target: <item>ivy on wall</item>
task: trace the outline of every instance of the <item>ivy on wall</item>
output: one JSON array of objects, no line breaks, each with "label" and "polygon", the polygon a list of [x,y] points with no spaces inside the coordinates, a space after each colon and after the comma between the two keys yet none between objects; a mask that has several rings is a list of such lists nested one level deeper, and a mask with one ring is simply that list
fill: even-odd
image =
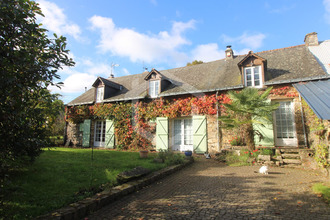
[{"label": "ivy on wall", "polygon": [[[91,106],[74,106],[66,108],[66,120],[72,123],[77,124],[83,122],[84,119],[110,119],[114,121],[115,129],[115,134],[117,138],[117,148],[122,149],[147,149],[152,147],[151,137],[155,131],[155,126],[149,122],[153,120],[157,117],[163,117],[174,118],[195,115],[217,115],[217,105],[222,115],[227,113],[222,104],[227,104],[231,101],[226,94],[221,94],[217,96],[213,94],[211,95],[189,96],[189,97],[174,99],[166,99],[161,98],[148,102],[143,101],[131,102],[125,102],[96,104]],[[292,86],[286,86],[282,87],[274,88],[270,91],[270,96],[274,96],[297,97],[298,95]]]},{"label": "ivy on wall", "polygon": [[126,103],[110,103],[96,104],[92,106],[73,106],[66,109],[66,117],[67,121],[76,124],[83,122],[84,119],[110,119],[114,121],[115,129],[115,134],[117,138],[117,148],[122,149],[147,149],[152,147],[151,138],[156,128],[149,122],[157,117],[165,117],[172,118],[195,115],[213,115],[217,114],[217,104],[224,111],[222,104],[230,102],[230,99],[225,95],[216,96],[214,93],[213,95],[205,95],[197,97],[189,97],[176,99],[166,100],[162,98],[156,99],[148,103],[142,101]]}]

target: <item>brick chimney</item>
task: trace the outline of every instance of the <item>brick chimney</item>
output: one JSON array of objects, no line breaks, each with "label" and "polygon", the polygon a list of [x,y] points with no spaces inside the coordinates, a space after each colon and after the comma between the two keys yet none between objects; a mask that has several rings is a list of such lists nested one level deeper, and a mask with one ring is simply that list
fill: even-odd
[{"label": "brick chimney", "polygon": [[316,32],[311,32],[313,33],[306,34],[304,41],[306,46],[318,46],[319,44],[317,34]]},{"label": "brick chimney", "polygon": [[230,45],[228,45],[226,50],[225,51],[225,55],[226,59],[233,59],[234,57],[234,55],[233,50],[232,50]]}]

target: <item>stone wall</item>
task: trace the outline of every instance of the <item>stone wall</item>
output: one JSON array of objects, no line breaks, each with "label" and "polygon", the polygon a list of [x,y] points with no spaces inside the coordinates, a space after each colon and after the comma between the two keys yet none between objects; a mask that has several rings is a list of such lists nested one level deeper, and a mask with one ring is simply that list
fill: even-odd
[{"label": "stone wall", "polygon": [[[218,131],[219,122],[216,115],[208,115],[207,118],[207,136],[208,152],[212,154],[214,154],[220,151],[220,140],[221,138],[219,133],[220,129]],[[219,140],[219,144],[218,142]]]},{"label": "stone wall", "polygon": [[74,124],[70,122],[68,122],[66,127],[67,141],[70,141],[70,146],[78,147],[82,146],[82,139],[83,133],[84,132],[80,131],[80,125],[78,124]]}]

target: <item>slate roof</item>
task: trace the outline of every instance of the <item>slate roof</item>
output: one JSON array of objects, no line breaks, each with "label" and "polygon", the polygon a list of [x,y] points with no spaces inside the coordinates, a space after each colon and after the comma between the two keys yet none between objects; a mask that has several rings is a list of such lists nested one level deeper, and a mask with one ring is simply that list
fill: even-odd
[{"label": "slate roof", "polygon": [[298,91],[308,104],[317,116],[321,119],[326,120],[330,120],[330,81],[329,79],[324,81],[319,81],[304,83],[298,83],[293,85]]},{"label": "slate roof", "polygon": [[310,46],[309,49],[319,62],[325,71],[329,74],[330,74],[330,40],[325,40],[327,41],[319,42],[319,46]]},{"label": "slate roof", "polygon": [[[241,88],[245,87],[242,84],[240,70],[237,64],[244,59],[246,55],[234,56],[234,59],[223,59],[211,62],[191,66],[159,71],[162,76],[172,83],[165,90],[160,93],[160,97],[177,95],[210,92]],[[257,55],[267,60],[267,69],[265,73],[265,85],[269,85],[305,81],[326,78],[330,78],[328,74],[323,70],[314,56],[304,44],[297,46],[255,53]],[[144,79],[150,72],[145,72],[140,74],[125,76],[109,79],[108,80],[116,84],[122,85],[122,89],[109,98],[104,100],[104,102],[109,102],[130,100],[143,99],[147,94],[147,83]],[[95,89],[92,88],[66,105],[78,105],[82,104],[93,103],[95,98]]]}]

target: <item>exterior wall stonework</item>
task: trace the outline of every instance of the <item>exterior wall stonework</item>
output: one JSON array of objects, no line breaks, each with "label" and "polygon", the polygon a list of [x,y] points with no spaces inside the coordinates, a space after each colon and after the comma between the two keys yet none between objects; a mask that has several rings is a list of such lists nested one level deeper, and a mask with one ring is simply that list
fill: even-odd
[{"label": "exterior wall stonework", "polygon": [[66,130],[67,128],[66,134],[67,132],[67,141],[70,141],[73,145],[74,147],[78,146],[82,146],[82,138],[83,132],[80,131],[80,125],[78,124],[74,124],[69,122],[67,125]]},{"label": "exterior wall stonework", "polygon": [[207,118],[207,134],[208,152],[212,154],[219,152],[220,148],[220,142],[218,145],[218,141],[220,141],[220,137],[218,133],[218,128],[219,123],[216,115],[208,115]]}]

